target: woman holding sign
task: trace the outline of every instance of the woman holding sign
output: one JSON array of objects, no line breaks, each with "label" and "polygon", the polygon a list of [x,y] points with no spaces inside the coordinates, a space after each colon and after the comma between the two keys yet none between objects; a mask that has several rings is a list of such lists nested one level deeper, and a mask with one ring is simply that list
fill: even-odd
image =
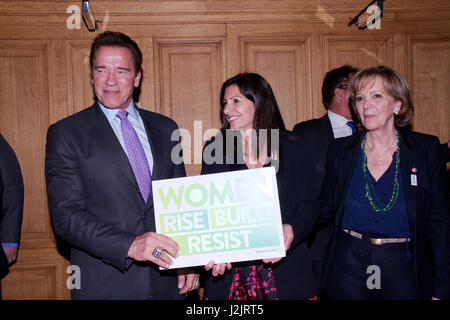
[{"label": "woman holding sign", "polygon": [[229,79],[222,85],[220,96],[222,127],[221,133],[206,143],[203,152],[202,174],[207,174],[274,166],[276,171],[286,257],[239,263],[226,263],[216,264],[212,261],[204,267],[209,272],[205,284],[204,299],[314,299],[318,292],[314,279],[307,245],[304,240],[313,227],[317,215],[313,205],[311,190],[308,186],[313,171],[304,142],[286,131],[276,100],[270,86],[264,78],[254,73],[243,73]]},{"label": "woman holding sign", "polygon": [[335,215],[335,230],[331,246],[331,251],[325,271],[325,288],[329,299],[355,299],[372,300],[449,298],[449,211],[444,167],[439,154],[439,142],[436,137],[410,131],[405,129],[412,119],[413,109],[409,89],[404,79],[395,71],[387,67],[374,67],[359,71],[353,78],[350,91],[352,106],[363,129],[359,135],[335,140],[329,147],[325,178],[320,196],[323,207],[323,217]]}]

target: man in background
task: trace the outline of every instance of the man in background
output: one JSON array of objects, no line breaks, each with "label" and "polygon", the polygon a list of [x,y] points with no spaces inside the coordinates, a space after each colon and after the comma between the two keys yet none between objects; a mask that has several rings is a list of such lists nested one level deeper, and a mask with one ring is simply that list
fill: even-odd
[{"label": "man in background", "polygon": [[[358,69],[349,65],[345,65],[327,72],[324,78],[322,86],[322,103],[327,113],[320,118],[309,120],[299,123],[294,126],[293,130],[297,135],[305,137],[310,146],[311,154],[311,160],[315,165],[315,178],[312,182],[312,187],[315,192],[316,198],[318,198],[325,173],[325,165],[328,145],[333,139],[348,136],[356,133],[356,125],[351,121],[352,115],[349,104],[350,97],[349,82]],[[327,246],[332,234],[332,222],[328,222],[316,226],[308,241],[310,245],[310,250],[313,263],[313,269],[318,285],[320,285],[322,268]]]}]

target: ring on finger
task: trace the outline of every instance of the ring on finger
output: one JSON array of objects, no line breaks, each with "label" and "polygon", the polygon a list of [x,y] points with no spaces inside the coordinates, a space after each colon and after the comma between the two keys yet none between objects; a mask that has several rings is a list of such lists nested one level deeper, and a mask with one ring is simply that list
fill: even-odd
[{"label": "ring on finger", "polygon": [[155,258],[159,258],[161,256],[162,252],[163,251],[159,248],[155,248],[152,253],[152,254]]}]

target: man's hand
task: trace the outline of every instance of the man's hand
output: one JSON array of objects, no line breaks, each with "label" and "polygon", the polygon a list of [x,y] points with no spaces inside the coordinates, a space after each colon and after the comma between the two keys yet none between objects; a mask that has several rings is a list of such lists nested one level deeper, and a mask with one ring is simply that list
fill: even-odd
[{"label": "man's hand", "polygon": [[[129,249],[127,256],[137,261],[151,261],[159,266],[164,268],[168,268],[173,262],[169,255],[176,258],[178,256],[179,246],[177,243],[170,238],[164,235],[152,232],[148,232],[135,238]],[[153,256],[153,253],[156,248],[158,248],[163,251],[159,258]]]},{"label": "man's hand", "polygon": [[195,273],[193,270],[189,269],[181,269],[179,270],[178,271],[178,283],[179,293],[182,294],[198,289],[200,285],[199,278],[200,277],[199,273]]},{"label": "man's hand", "polygon": [[8,264],[11,265],[17,260],[17,256],[18,248],[3,248],[4,251],[7,258]]}]

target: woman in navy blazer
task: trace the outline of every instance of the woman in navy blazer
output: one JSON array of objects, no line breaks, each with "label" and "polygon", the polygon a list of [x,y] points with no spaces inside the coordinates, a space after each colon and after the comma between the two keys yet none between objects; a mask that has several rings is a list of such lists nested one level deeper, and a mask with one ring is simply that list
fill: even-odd
[{"label": "woman in navy blazer", "polygon": [[326,173],[321,193],[322,218],[334,217],[335,229],[324,274],[323,287],[329,299],[414,299],[449,298],[449,210],[445,172],[439,149],[439,141],[436,137],[405,130],[413,116],[413,109],[407,84],[398,73],[388,67],[375,67],[362,70],[354,76],[350,90],[352,106],[363,129],[359,135],[335,140],[328,149]]}]

